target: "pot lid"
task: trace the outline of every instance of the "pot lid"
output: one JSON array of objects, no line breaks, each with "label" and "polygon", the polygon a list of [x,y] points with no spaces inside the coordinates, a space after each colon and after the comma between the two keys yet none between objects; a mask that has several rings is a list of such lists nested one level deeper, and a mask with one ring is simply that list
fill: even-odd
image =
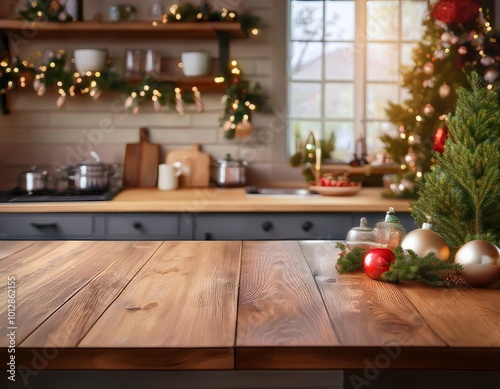
[{"label": "pot lid", "polygon": [[226,158],[221,160],[218,160],[216,164],[217,166],[232,167],[240,167],[248,165],[248,162],[244,160],[233,160],[230,153],[226,154]]}]

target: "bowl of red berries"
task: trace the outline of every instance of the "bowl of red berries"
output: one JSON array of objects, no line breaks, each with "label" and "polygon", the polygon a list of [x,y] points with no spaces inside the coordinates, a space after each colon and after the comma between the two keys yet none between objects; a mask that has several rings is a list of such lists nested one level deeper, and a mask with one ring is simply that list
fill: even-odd
[{"label": "bowl of red berries", "polygon": [[324,174],[315,185],[311,185],[309,188],[311,191],[319,193],[320,195],[329,196],[347,196],[354,195],[359,192],[362,186],[361,183],[350,181],[347,176],[335,176],[331,174]]}]

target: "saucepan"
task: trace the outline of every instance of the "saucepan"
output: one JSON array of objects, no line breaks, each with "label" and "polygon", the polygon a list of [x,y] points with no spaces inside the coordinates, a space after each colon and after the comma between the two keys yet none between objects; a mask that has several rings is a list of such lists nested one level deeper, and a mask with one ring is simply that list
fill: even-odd
[{"label": "saucepan", "polygon": [[69,188],[78,192],[101,192],[109,188],[112,177],[114,173],[114,168],[111,164],[102,163],[97,153],[93,151],[91,151],[92,160],[86,160],[76,165],[64,168],[61,176],[67,180]]},{"label": "saucepan", "polygon": [[242,160],[236,160],[232,159],[230,154],[227,154],[225,159],[216,161],[211,167],[211,179],[217,186],[224,187],[238,187],[245,186],[246,182],[246,167],[249,162]]}]

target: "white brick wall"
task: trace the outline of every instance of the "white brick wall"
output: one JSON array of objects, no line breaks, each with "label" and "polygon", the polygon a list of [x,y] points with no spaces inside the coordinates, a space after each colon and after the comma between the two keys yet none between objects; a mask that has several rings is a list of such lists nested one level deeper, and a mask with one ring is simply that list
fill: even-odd
[{"label": "white brick wall", "polygon": [[[186,105],[185,115],[179,116],[175,111],[156,113],[151,105],[141,105],[139,114],[135,115],[124,111],[117,93],[105,91],[97,102],[88,97],[80,96],[68,100],[65,108],[59,109],[55,105],[57,94],[55,90],[49,90],[44,97],[38,97],[31,87],[11,94],[12,115],[0,116],[0,190],[13,188],[17,174],[33,164],[48,168],[69,162],[74,163],[80,155],[82,161],[91,148],[98,152],[103,160],[110,163],[123,163],[125,144],[138,142],[139,127],[149,127],[152,142],[161,144],[164,153],[175,148],[188,148],[193,143],[201,143],[204,151],[208,152],[215,159],[223,158],[227,153],[250,160],[249,177],[268,180],[276,179],[274,171],[279,171],[279,179],[287,180],[291,178],[301,180],[300,172],[289,168],[284,153],[285,145],[282,120],[274,113],[256,113],[253,118],[255,136],[245,140],[225,140],[218,119],[223,114],[222,93],[211,93],[203,94],[205,113],[198,113],[192,105]],[[243,0],[218,0],[236,6],[242,2],[245,9],[261,18],[260,33],[257,37],[231,41],[231,58],[237,59],[245,75],[252,83],[259,82],[271,108],[281,112],[284,106],[284,20],[284,0]],[[117,71],[121,71],[122,58],[124,49],[134,47],[154,48],[159,51],[167,64],[177,63],[181,52],[189,45],[190,49],[203,48],[217,56],[217,42],[213,41],[117,41],[52,41],[33,40],[20,46],[22,59],[30,56],[37,50],[65,48],[69,54],[76,47],[106,47]],[[98,2],[85,2],[87,18],[100,12],[106,15],[108,5],[116,3],[111,0],[102,0]],[[138,7],[140,15],[146,15],[152,0],[142,1],[128,1]]]}]

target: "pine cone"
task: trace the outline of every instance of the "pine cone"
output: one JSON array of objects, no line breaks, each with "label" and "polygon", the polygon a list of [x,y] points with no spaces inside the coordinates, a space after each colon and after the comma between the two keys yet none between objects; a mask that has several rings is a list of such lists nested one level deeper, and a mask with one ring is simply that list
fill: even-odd
[{"label": "pine cone", "polygon": [[442,278],[444,282],[447,287],[468,287],[468,285],[463,277],[459,275],[454,271],[448,271],[442,275]]}]

